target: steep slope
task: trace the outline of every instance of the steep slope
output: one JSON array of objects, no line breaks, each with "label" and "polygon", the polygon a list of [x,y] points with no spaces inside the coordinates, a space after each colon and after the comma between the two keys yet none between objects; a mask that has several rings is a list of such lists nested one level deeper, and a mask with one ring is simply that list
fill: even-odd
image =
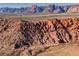
[{"label": "steep slope", "polygon": [[72,18],[63,18],[59,19],[55,18],[51,19],[48,19],[44,21],[43,20],[41,21],[35,21],[37,22],[30,21],[26,21],[15,18],[16,19],[9,20],[2,18],[0,18],[0,55],[35,55],[34,52],[35,54],[34,50],[40,47],[43,48],[50,47],[48,46],[58,45],[62,43],[64,44],[65,43],[79,43],[79,18],[75,17],[70,17]]}]

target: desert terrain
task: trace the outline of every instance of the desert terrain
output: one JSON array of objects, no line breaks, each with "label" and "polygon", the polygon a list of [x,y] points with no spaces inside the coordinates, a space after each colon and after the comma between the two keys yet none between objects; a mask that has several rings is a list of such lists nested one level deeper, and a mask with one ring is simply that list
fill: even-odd
[{"label": "desert terrain", "polygon": [[51,14],[33,14],[29,15],[21,14],[0,14],[0,55],[3,56],[73,56],[71,55],[75,56],[78,56],[79,54],[79,14],[77,13],[67,13],[53,14],[49,13]]}]

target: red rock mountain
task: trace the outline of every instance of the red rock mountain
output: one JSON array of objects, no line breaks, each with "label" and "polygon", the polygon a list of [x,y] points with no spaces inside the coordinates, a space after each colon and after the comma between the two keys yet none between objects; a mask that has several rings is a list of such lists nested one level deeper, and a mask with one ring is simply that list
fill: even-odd
[{"label": "red rock mountain", "polygon": [[72,17],[70,18],[57,19],[57,18],[50,19],[43,21],[34,22],[32,21],[26,21],[17,19],[7,20],[3,18],[0,19],[0,53],[3,53],[1,54],[0,55],[33,55],[33,53],[32,53],[34,49],[38,48],[36,47],[42,47],[40,46],[44,47],[56,45],[63,43],[63,44],[66,43],[79,43],[79,18],[75,17]]},{"label": "red rock mountain", "polygon": [[79,12],[79,5],[74,5],[70,7],[67,11],[67,13],[72,13],[77,12],[75,13]]}]

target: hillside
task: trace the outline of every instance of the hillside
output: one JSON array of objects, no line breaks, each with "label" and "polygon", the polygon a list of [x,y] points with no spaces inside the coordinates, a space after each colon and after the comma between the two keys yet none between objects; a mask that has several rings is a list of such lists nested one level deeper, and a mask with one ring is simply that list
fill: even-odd
[{"label": "hillside", "polygon": [[67,13],[78,13],[79,11],[79,5],[74,5],[72,6],[68,9]]},{"label": "hillside", "polygon": [[[67,43],[68,44],[79,44],[79,19],[78,17],[73,17],[59,18],[61,19],[57,18],[51,18],[43,20],[37,21],[28,21],[29,19],[28,20],[24,20],[17,18],[12,18],[8,19],[1,17],[0,18],[0,55],[38,55],[39,53],[44,51],[52,46],[53,48],[53,46],[55,47],[57,45],[61,45],[61,44],[63,45]],[[78,53],[77,55],[79,55]]]}]

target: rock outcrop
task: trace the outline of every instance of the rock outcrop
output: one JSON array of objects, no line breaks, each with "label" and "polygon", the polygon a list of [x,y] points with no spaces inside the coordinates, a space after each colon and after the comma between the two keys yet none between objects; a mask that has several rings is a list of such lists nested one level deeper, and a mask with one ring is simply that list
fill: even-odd
[{"label": "rock outcrop", "polygon": [[78,13],[79,11],[79,5],[74,5],[70,7],[67,11],[67,13]]},{"label": "rock outcrop", "polygon": [[56,45],[63,43],[63,44],[66,43],[79,43],[79,18],[75,17],[72,17],[68,18],[58,19],[56,18],[50,19],[43,21],[44,20],[35,22],[31,21],[27,21],[16,19],[9,20],[2,18],[0,20],[0,55],[31,55],[35,54],[33,52],[33,50],[39,47],[46,47]]}]

